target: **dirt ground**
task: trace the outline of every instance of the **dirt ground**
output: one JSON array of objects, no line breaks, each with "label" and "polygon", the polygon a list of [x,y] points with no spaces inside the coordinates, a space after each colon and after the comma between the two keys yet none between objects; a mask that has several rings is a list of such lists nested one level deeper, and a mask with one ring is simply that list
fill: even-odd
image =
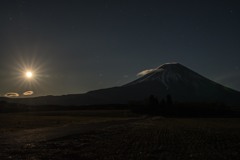
[{"label": "dirt ground", "polygon": [[139,116],[133,115],[127,111],[72,111],[66,112],[62,111],[60,112],[16,113],[0,114],[0,160],[11,159],[23,160],[56,159],[67,159],[116,160],[129,159],[138,160],[161,159],[165,160],[188,159],[206,160],[218,159],[222,160],[237,159],[240,157],[240,118],[169,118],[159,117]]}]

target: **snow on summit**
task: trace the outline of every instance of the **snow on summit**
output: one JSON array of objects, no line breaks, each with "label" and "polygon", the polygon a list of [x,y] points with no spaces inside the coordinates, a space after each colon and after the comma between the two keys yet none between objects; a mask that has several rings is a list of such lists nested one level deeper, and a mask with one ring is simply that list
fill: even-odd
[{"label": "snow on summit", "polygon": [[179,63],[175,62],[170,62],[172,63],[166,63],[154,69],[147,69],[137,74],[142,77],[140,77],[140,78],[130,84],[142,83],[140,82],[151,81],[161,81],[168,89],[168,85],[167,83],[171,81],[177,81],[182,79],[184,74],[185,76],[187,72],[192,72],[191,70],[185,67]]}]

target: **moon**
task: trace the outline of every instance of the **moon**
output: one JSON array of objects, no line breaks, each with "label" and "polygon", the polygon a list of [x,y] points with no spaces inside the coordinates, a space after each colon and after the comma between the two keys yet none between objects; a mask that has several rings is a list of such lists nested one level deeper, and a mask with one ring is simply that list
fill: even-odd
[{"label": "moon", "polygon": [[25,74],[26,78],[31,79],[33,77],[33,73],[31,71],[27,71]]}]

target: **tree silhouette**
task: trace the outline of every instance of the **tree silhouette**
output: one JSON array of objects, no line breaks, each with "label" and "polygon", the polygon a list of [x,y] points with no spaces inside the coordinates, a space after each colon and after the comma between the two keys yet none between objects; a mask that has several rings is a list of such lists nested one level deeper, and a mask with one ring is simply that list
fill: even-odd
[{"label": "tree silhouette", "polygon": [[167,98],[167,105],[170,106],[173,104],[172,97],[169,93],[166,98]]},{"label": "tree silhouette", "polygon": [[161,107],[165,107],[166,103],[165,99],[163,97],[160,103]]},{"label": "tree silhouette", "polygon": [[149,98],[149,105],[154,106],[159,104],[158,100],[154,95],[150,95]]}]

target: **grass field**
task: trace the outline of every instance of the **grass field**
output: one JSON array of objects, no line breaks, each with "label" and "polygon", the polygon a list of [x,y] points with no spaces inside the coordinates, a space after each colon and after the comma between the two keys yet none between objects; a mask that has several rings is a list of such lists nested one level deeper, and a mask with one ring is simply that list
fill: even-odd
[{"label": "grass field", "polygon": [[26,159],[30,160],[47,159],[103,159],[110,160],[115,159],[119,160],[126,159],[142,160],[155,159],[171,160],[180,159],[195,159],[199,160],[214,159],[230,159],[237,160],[240,156],[240,118],[166,118],[158,116],[155,117],[135,115],[126,110],[96,111],[89,111],[69,111],[47,112],[11,113],[6,113],[0,114],[0,132],[0,159]]}]

